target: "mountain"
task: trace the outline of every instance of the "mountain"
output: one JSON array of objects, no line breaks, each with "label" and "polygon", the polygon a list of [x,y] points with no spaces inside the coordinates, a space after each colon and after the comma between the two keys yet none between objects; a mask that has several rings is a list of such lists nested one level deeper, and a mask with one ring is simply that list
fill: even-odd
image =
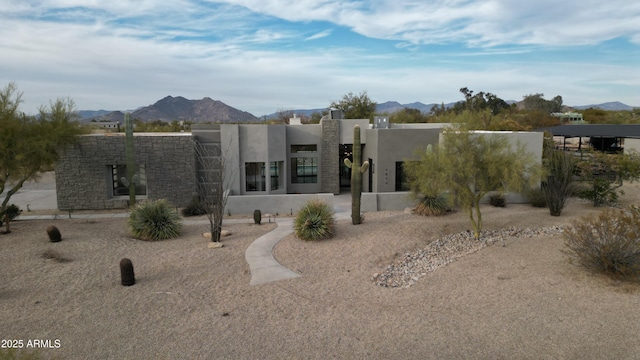
[{"label": "mountain", "polygon": [[[178,120],[197,122],[230,123],[255,122],[261,121],[256,117],[247,112],[236,109],[221,102],[207,97],[200,100],[190,100],[180,96],[176,97],[168,96],[151,105],[137,109],[130,114],[133,119],[139,119],[146,122],[158,120],[167,122]],[[84,119],[84,121],[124,121],[124,114],[120,111],[115,111],[109,113]]]},{"label": "mountain", "polygon": [[573,106],[574,109],[580,110],[584,110],[590,108],[594,108],[609,111],[630,111],[634,109],[634,107],[625,104],[617,101],[613,102],[608,102],[599,104],[589,105],[577,106]]},{"label": "mountain", "polygon": [[[200,100],[189,100],[183,97],[176,97],[168,96],[151,105],[139,108],[132,112],[132,117],[146,121],[159,120],[163,121],[184,120],[195,122],[239,123],[244,122],[261,122],[261,119],[247,112],[242,111],[207,97]],[[429,113],[432,107],[442,105],[437,103],[425,104],[421,102],[402,104],[396,101],[389,101],[377,104],[376,112],[380,114],[386,113],[391,114],[406,108],[417,109],[424,113]],[[123,122],[125,114],[121,111],[91,110],[83,110],[78,112],[85,122],[93,120],[98,121]],[[595,105],[573,106],[574,109],[581,110],[593,107],[609,111],[631,110],[635,108],[619,102],[608,102]],[[309,116],[313,113],[322,113],[327,108],[319,108],[315,109],[302,109],[290,110],[297,115]],[[278,113],[262,116],[269,119],[278,117]],[[446,108],[452,107],[456,102],[445,103]],[[511,104],[516,101],[506,101]]]},{"label": "mountain", "polygon": [[103,116],[113,111],[105,110],[81,110],[77,112],[82,119],[93,118]]}]

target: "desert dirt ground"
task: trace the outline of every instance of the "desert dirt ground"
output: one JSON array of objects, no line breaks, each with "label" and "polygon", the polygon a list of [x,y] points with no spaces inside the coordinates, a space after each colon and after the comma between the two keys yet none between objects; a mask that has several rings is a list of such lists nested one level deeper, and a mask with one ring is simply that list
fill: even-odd
[{"label": "desert dirt ground", "polygon": [[[385,288],[374,284],[371,277],[408,251],[417,249],[445,234],[463,231],[471,227],[465,214],[460,211],[443,217],[422,217],[401,212],[367,213],[365,223],[355,226],[340,220],[334,238],[323,242],[303,242],[290,235],[273,248],[276,259],[302,277],[250,287],[250,272],[243,253],[253,240],[274,228],[274,224],[230,224],[233,235],[223,240],[224,248],[210,250],[203,235],[207,225],[187,225],[179,238],[158,242],[143,242],[129,237],[125,219],[83,219],[27,220],[12,222],[12,233],[0,236],[0,328],[2,339],[43,340],[59,340],[60,347],[39,349],[44,358],[79,359],[410,359],[637,359],[640,355],[640,286],[593,275],[566,260],[561,235],[529,238],[508,238],[505,244],[496,243],[427,274],[409,288]],[[584,215],[599,212],[589,204],[572,198],[561,217],[551,217],[546,209],[510,204],[505,208],[482,207],[485,229],[564,225]],[[125,256],[133,260],[137,283],[129,288],[120,285],[119,260]],[[640,197],[639,185],[629,184],[621,203],[637,204]],[[50,243],[44,229],[54,223],[63,235],[63,242]],[[62,262],[41,257],[52,250],[67,260]]]}]

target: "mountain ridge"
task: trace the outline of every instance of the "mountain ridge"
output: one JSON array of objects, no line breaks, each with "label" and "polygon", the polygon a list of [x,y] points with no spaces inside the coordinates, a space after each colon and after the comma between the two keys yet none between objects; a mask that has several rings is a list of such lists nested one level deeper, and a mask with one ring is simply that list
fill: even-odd
[{"label": "mountain ridge", "polygon": [[[167,96],[150,105],[139,108],[131,112],[132,118],[141,120],[146,122],[158,120],[163,121],[180,121],[226,123],[260,122],[264,119],[278,118],[278,113],[274,113],[257,117],[250,113],[230,106],[218,100],[214,100],[208,97],[198,100],[190,100],[180,96]],[[388,101],[377,104],[376,112],[391,114],[406,108],[416,109],[427,114],[433,106],[439,106],[444,103],[434,103],[425,104],[421,102],[415,102],[403,104],[396,101]],[[124,112],[120,110],[111,111],[105,110],[80,110],[78,112],[83,121],[97,121],[124,122]],[[629,111],[635,108],[618,101],[612,101],[599,104],[572,106],[567,106],[573,109],[580,110],[595,108],[610,111]],[[328,108],[318,108],[314,109],[296,109],[290,111],[297,115],[310,116],[315,112],[323,112]],[[453,106],[457,101],[444,104],[446,108]],[[511,100],[506,103],[517,103]]]}]

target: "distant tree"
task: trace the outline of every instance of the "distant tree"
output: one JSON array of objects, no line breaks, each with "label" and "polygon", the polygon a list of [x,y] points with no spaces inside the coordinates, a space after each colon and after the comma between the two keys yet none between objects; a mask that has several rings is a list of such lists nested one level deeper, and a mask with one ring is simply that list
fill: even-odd
[{"label": "distant tree", "polygon": [[192,123],[191,121],[174,120],[170,122],[166,122],[161,120],[156,120],[145,122],[139,119],[134,119],[134,132],[173,132],[190,131],[190,127]]},{"label": "distant tree", "polygon": [[563,107],[563,98],[559,95],[555,97],[551,100],[544,99],[544,94],[540,93],[537,93],[524,96],[522,103],[525,110],[538,110],[543,111],[546,113],[561,112]]},{"label": "distant tree", "polygon": [[465,110],[458,114],[452,113],[442,119],[446,122],[459,124],[464,127],[471,130],[507,131],[525,131],[530,129],[514,120],[511,114],[507,113],[495,115],[488,107],[485,110],[472,112],[473,111]]},{"label": "distant tree", "polygon": [[289,124],[290,118],[294,118],[294,111],[290,109],[279,109],[276,113],[276,117],[277,123],[285,124]]},{"label": "distant tree", "polygon": [[534,110],[528,111],[524,110],[522,111],[514,111],[512,115],[516,121],[524,127],[528,129],[535,129],[560,125],[560,120],[558,117],[552,116],[547,112],[540,110]]},{"label": "distant tree", "polygon": [[357,95],[350,93],[344,95],[342,99],[338,101],[334,101],[330,104],[330,108],[333,109],[342,110],[345,118],[350,119],[368,119],[373,120],[373,116],[375,115],[377,103],[372,101],[368,96],[366,90]]},{"label": "distant tree", "polygon": [[539,181],[538,173],[539,169],[532,157],[521,145],[513,149],[506,137],[499,135],[486,136],[482,134],[474,133],[462,127],[444,129],[442,143],[434,148],[432,152],[426,151],[415,167],[411,166],[409,162],[405,162],[410,189],[448,189],[453,201],[467,212],[472,225],[475,238],[479,238],[482,228],[482,216],[480,206],[480,200],[491,191],[520,191],[530,188],[535,181]]},{"label": "distant tree", "polygon": [[430,114],[437,117],[438,118],[446,113],[447,110],[443,102],[442,101],[441,105],[434,105],[430,110]]},{"label": "distant tree", "polygon": [[6,187],[9,187],[4,199],[0,205],[0,213],[4,213],[10,199],[23,185],[28,180],[36,180],[41,172],[50,170],[58,158],[60,152],[67,146],[74,143],[78,140],[78,136],[84,132],[77,121],[79,117],[75,111],[73,101],[69,99],[59,99],[46,106],[41,106],[37,116],[29,116],[19,111],[22,94],[18,92],[16,83],[9,83],[0,93],[0,193],[4,192]]},{"label": "distant tree", "polygon": [[318,124],[323,116],[328,115],[328,110],[325,110],[321,112],[317,112],[317,111],[312,113],[308,121],[309,124]]},{"label": "distant tree", "polygon": [[485,110],[489,108],[492,114],[497,114],[502,111],[510,109],[510,105],[496,95],[488,92],[478,92],[475,96],[473,91],[465,87],[460,89],[460,91],[463,95],[465,99],[464,101],[456,103],[452,108],[452,112],[459,113],[465,110],[473,112]]},{"label": "distant tree", "polygon": [[394,113],[389,117],[389,121],[395,123],[424,123],[428,122],[429,118],[427,115],[423,114],[420,110],[412,108],[404,108]]}]

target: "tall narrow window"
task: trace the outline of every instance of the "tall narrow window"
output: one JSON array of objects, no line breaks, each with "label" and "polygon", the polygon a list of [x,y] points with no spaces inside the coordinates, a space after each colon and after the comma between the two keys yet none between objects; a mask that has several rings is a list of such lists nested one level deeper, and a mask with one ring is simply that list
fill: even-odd
[{"label": "tall narrow window", "polygon": [[278,161],[280,162],[270,162],[270,190],[277,190],[282,188],[281,174],[284,162],[282,161]]},{"label": "tall narrow window", "polygon": [[266,191],[265,164],[264,162],[246,162],[245,165],[246,187],[246,192],[255,191]]}]

